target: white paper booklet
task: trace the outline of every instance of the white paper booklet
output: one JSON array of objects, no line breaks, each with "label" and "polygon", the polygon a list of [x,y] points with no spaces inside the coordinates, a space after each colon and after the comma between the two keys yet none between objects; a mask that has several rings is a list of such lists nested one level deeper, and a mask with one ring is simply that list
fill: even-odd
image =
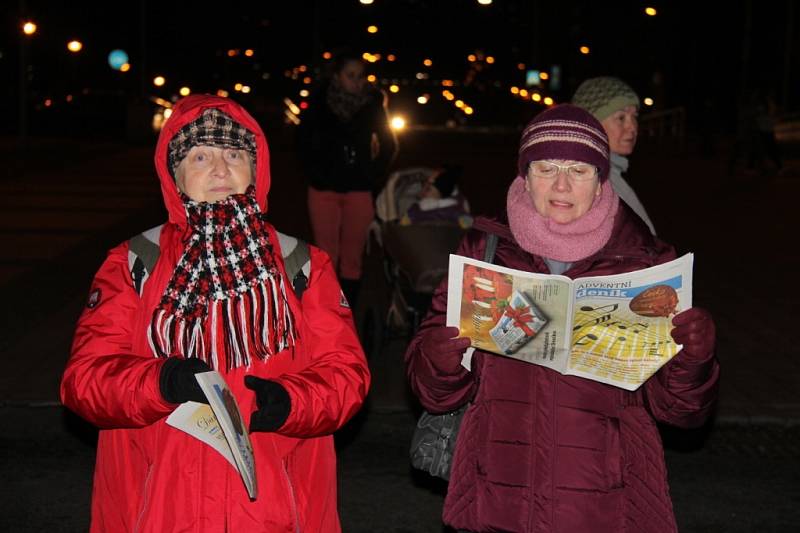
[{"label": "white paper booklet", "polygon": [[461,336],[470,337],[472,347],[547,367],[566,375],[575,375],[634,391],[680,350],[670,335],[673,315],[692,307],[692,276],[693,254],[687,254],[670,262],[638,271],[622,274],[571,279],[565,276],[538,274],[508,268],[456,255],[450,255],[446,325],[459,327]]},{"label": "white paper booklet", "polygon": [[215,371],[196,374],[195,376],[203,391],[209,401],[209,405],[190,401],[180,405],[166,420],[168,424],[189,434],[211,446],[227,459],[240,474],[250,498],[254,500],[257,498],[257,485],[254,455],[247,428],[234,397],[221,375]]}]

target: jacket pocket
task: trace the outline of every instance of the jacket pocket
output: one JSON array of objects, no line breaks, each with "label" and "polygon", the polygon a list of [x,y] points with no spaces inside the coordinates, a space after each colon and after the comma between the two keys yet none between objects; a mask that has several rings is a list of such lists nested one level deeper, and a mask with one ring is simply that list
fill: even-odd
[{"label": "jacket pocket", "polygon": [[604,492],[616,489],[622,486],[622,474],[619,423],[617,419],[607,416],[602,413],[568,407],[560,407],[557,412],[557,426],[556,447],[554,461],[554,480],[557,488],[585,491],[600,491]]}]

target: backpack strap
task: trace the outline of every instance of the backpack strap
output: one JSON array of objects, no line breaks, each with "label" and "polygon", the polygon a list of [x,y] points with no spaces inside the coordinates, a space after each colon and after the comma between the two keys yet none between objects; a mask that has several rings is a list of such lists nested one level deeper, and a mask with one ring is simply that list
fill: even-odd
[{"label": "backpack strap", "polygon": [[291,281],[294,291],[298,299],[302,300],[302,296],[308,285],[308,281],[310,273],[310,251],[308,243],[300,239],[277,232],[283,256],[286,273]]},{"label": "backpack strap", "polygon": [[160,249],[159,245],[160,233],[163,225],[160,225],[132,237],[129,241],[128,265],[133,281],[135,290],[141,296],[145,281],[154,268],[160,254]]}]

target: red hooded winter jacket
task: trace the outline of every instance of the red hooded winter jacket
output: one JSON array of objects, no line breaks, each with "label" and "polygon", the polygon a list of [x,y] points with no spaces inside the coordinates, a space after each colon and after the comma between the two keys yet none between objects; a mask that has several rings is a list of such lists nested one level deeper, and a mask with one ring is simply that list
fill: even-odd
[{"label": "red hooded winter jacket", "polygon": [[[433,412],[448,411],[471,400],[460,427],[444,510],[444,523],[470,531],[605,533],[636,532],[659,533],[676,531],[661,443],[655,420],[683,427],[702,425],[715,404],[719,369],[715,359],[693,364],[679,353],[635,392],[572,376],[565,376],[542,366],[477,351],[473,353],[472,371],[453,376],[437,375],[421,347],[419,334],[406,352],[407,377],[424,407]],[[674,249],[653,237],[639,218],[621,203],[609,243],[593,256],[574,263],[565,275],[573,278],[629,272],[669,261],[675,257]],[[459,255],[482,259],[487,230],[500,236],[494,263],[531,272],[549,273],[543,258],[527,253],[517,245],[507,226],[480,218],[473,229],[460,245]],[[445,325],[447,280],[435,293],[430,313],[419,330]]]},{"label": "red hooded winter jacket", "polygon": [[[158,141],[155,161],[169,218],[160,235],[160,255],[141,297],[134,290],[128,264],[127,242],[112,249],[92,282],[90,305],[81,314],[61,386],[62,403],[100,428],[93,490],[91,532],[314,532],[339,532],[336,469],[332,433],[345,424],[363,403],[370,382],[369,370],[355,331],[350,310],[342,306],[340,288],[327,254],[311,246],[311,273],[301,306],[293,293],[287,290],[300,337],[293,351],[280,352],[263,361],[256,359],[249,368],[218,369],[231,387],[246,421],[256,408],[254,392],[244,387],[244,375],[254,375],[281,383],[291,398],[291,415],[276,433],[251,433],[259,491],[257,501],[250,501],[237,471],[211,447],[165,423],[165,418],[177,407],[161,398],[158,376],[165,359],[155,358],[147,342],[146,328],[184,247],[181,240],[186,228],[185,212],[174,181],[167,169],[167,144],[176,131],[212,106],[226,113],[257,135],[256,196],[264,213],[270,183],[268,146],[261,128],[245,110],[230,100],[201,95],[184,98],[175,107]],[[286,276],[276,234],[270,226],[270,237],[281,272]]]}]

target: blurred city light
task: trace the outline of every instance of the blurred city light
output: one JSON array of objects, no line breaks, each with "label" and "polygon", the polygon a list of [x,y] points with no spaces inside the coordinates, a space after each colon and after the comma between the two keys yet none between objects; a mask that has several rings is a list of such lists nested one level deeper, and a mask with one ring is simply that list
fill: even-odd
[{"label": "blurred city light", "polygon": [[307,89],[303,89],[299,91],[299,95],[304,98],[309,96],[310,93],[309,92]]},{"label": "blurred city light", "polygon": [[645,13],[649,16],[654,16],[657,14],[657,10],[655,8],[651,7],[646,7],[645,9]]},{"label": "blurred city light", "polygon": [[120,72],[127,72],[129,71],[131,67],[130,63],[126,62],[121,65],[119,69]]},{"label": "blurred city light", "polygon": [[76,53],[80,51],[82,49],[83,45],[80,41],[77,40],[73,40],[67,43],[67,49],[71,52]]},{"label": "blurred city light", "polygon": [[179,94],[182,96],[188,96],[191,92],[190,88],[185,86],[179,89]]},{"label": "blurred city light", "polygon": [[526,66],[524,63],[518,63],[517,65],[517,69],[520,70],[525,70]]},{"label": "blurred city light", "polygon": [[327,51],[322,54],[323,59],[327,60],[331,59],[332,55],[331,52]]},{"label": "blurred city light", "polygon": [[485,59],[486,63],[488,64],[492,64],[495,62],[495,58],[492,56],[487,56]]},{"label": "blurred city light", "polygon": [[244,55],[248,57],[252,57],[254,54],[254,50],[250,49],[246,49],[244,53]]},{"label": "blurred city light", "polygon": [[108,58],[108,63],[111,68],[115,70],[119,70],[126,63],[128,63],[129,59],[127,54],[124,50],[120,49],[114,49],[109,53]]},{"label": "blurred city light", "polygon": [[423,65],[427,67],[433,66],[432,65],[433,63],[431,59],[427,58],[423,60]]},{"label": "blurred city light", "polygon": [[375,25],[371,25],[367,27],[367,32],[371,34],[374,34],[378,32],[378,27]]},{"label": "blurred city light", "polygon": [[395,115],[390,122],[391,128],[396,131],[402,131],[406,126],[406,122],[405,118],[400,115]]},{"label": "blurred city light", "polygon": [[418,103],[423,105],[428,103],[429,99],[429,95],[425,94],[418,97],[417,100]]},{"label": "blurred city light", "polygon": [[549,75],[547,72],[543,71],[542,70],[539,74],[540,79],[543,80],[547,80],[549,79]]},{"label": "blurred city light", "polygon": [[478,2],[478,4],[486,6],[492,4],[492,0],[477,0]]},{"label": "blurred city light", "polygon": [[164,86],[165,82],[165,78],[162,76],[156,76],[153,80],[153,84],[158,87]]},{"label": "blurred city light", "polygon": [[467,57],[468,61],[470,62],[474,62],[476,61],[476,57],[475,54],[469,54]]},{"label": "blurred city light", "polygon": [[37,30],[37,25],[31,21],[25,21],[27,22],[23,23],[22,29],[25,35],[33,35]]},{"label": "blurred city light", "polygon": [[229,96],[229,92],[228,91],[223,89],[220,89],[216,91],[216,95],[220,97],[227,97]]},{"label": "blurred city light", "polygon": [[359,0],[361,4],[366,5],[371,5],[373,2],[373,0]]},{"label": "blurred city light", "polygon": [[246,85],[243,85],[241,89],[241,92],[245,94],[247,94],[251,92],[251,87]]},{"label": "blurred city light", "polygon": [[367,76],[367,80],[371,83],[376,83],[374,82],[378,79],[377,78],[374,74],[370,74]]},{"label": "blurred city light", "polygon": [[393,93],[398,93],[399,91],[399,86],[395,84],[391,84],[389,88],[389,91]]},{"label": "blurred city light", "polygon": [[580,53],[586,55],[587,55],[590,53],[590,49],[589,47],[584,45],[579,48]]},{"label": "blurred city light", "polygon": [[242,83],[236,83],[234,86],[234,90],[238,92],[241,92],[243,85]]},{"label": "blurred city light", "polygon": [[531,99],[535,102],[540,102],[542,99],[541,93],[535,92],[533,94],[532,92]]},{"label": "blurred city light", "polygon": [[393,54],[388,54],[387,57],[387,61],[392,62],[393,62],[396,60],[396,56]]},{"label": "blurred city light", "polygon": [[643,103],[647,106],[652,106],[654,103],[653,99],[648,97],[647,97],[643,99]]},{"label": "blurred city light", "polygon": [[467,106],[463,108],[463,112],[468,115],[472,115],[474,111],[472,107],[468,106]]},{"label": "blurred city light", "polygon": [[548,106],[550,106],[554,104],[554,100],[550,97],[548,96],[543,99],[543,103]]},{"label": "blurred city light", "polygon": [[520,91],[518,87],[514,86],[513,85],[510,89],[510,92],[513,94],[519,94]]}]

